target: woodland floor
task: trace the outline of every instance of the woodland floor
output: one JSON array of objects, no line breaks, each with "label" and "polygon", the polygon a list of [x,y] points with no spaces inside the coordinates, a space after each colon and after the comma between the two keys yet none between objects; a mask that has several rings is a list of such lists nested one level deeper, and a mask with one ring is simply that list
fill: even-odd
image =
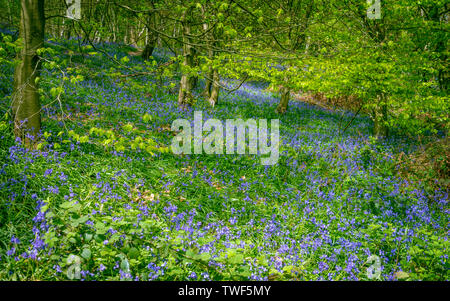
[{"label": "woodland floor", "polygon": [[[338,128],[352,119],[353,113],[335,112],[297,101],[291,103],[285,115],[279,117],[274,111],[278,100],[260,83],[246,83],[239,90],[221,98],[219,104],[212,110],[200,96],[193,108],[181,112],[176,103],[176,78],[165,77],[160,83],[158,76],[122,76],[130,71],[117,66],[103,54],[81,56],[73,55],[60,45],[76,50],[76,41],[50,42],[59,55],[61,68],[70,75],[82,75],[78,82],[65,81],[61,104],[53,100],[50,90],[63,80],[60,70],[47,68],[42,73],[41,86],[45,93],[43,120],[44,143],[36,151],[27,151],[13,141],[9,120],[2,117],[0,156],[0,279],[64,280],[73,276],[73,265],[80,265],[82,280],[292,280],[368,280],[367,270],[375,268],[376,260],[367,262],[372,255],[379,256],[381,267],[380,279],[448,280],[448,193],[397,176],[394,156],[401,152],[410,153],[417,145],[396,133],[384,142],[371,139],[372,122],[366,116],[358,116],[343,134]],[[195,110],[203,110],[203,119],[253,118],[280,119],[282,143],[278,165],[263,167],[257,155],[204,155],[176,156],[171,153],[159,152],[157,148],[170,146],[173,135],[169,126],[177,117],[192,120]],[[104,44],[101,49],[120,60],[131,50]],[[10,90],[0,95],[0,116],[4,116],[8,107]],[[123,143],[116,148],[106,141],[111,133]],[[139,57],[130,57],[129,65],[147,67]],[[166,61],[168,55],[159,49],[155,55],[157,63]],[[3,66],[2,71],[10,81],[13,71]],[[12,84],[2,79],[2,88]],[[146,150],[153,142],[154,148]]]}]

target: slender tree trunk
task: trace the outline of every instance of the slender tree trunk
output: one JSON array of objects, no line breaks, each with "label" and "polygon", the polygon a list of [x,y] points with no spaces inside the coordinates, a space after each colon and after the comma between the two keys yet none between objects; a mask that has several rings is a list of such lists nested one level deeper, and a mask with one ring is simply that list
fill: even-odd
[{"label": "slender tree trunk", "polygon": [[[144,49],[142,53],[142,57],[144,60],[148,60],[152,55],[155,48],[157,44],[157,36],[153,34],[150,37],[147,33],[146,42],[145,48]],[[147,28],[147,32],[150,31]]]},{"label": "slender tree trunk", "polygon": [[55,22],[54,23],[54,37],[59,38],[63,38],[60,35],[60,27],[61,21],[60,19],[62,18],[54,18]]},{"label": "slender tree trunk", "polygon": [[212,80],[214,75],[213,71],[214,70],[210,67],[207,74],[207,78],[205,78],[205,87],[203,93],[204,97],[209,100],[210,96],[211,98],[211,93],[213,80]]},{"label": "slender tree trunk", "polygon": [[147,45],[149,41],[149,31],[148,27],[146,27],[145,32],[145,45]]},{"label": "slender tree trunk", "polygon": [[[220,90],[220,86],[219,84],[220,78],[218,70],[212,66],[209,66],[207,76],[205,83],[205,88],[203,94],[208,100],[209,104],[213,107],[218,103],[218,101]],[[215,41],[215,37],[214,32],[210,32],[206,34],[207,41],[207,45],[208,57],[210,61],[213,61],[216,54],[213,48],[217,42]],[[209,29],[208,23],[203,23],[203,29],[206,33]]]},{"label": "slender tree trunk", "polygon": [[69,40],[71,37],[71,33],[73,22],[72,20],[65,19],[64,23],[65,35],[65,39]]},{"label": "slender tree trunk", "polygon": [[[306,55],[310,46],[310,38],[306,36],[306,31],[308,28],[310,19],[314,10],[314,1],[309,1],[308,5],[304,11],[304,15],[302,17],[302,23],[299,24],[300,32],[295,38],[295,41],[293,45],[293,50],[295,51],[303,49]],[[287,110],[290,98],[290,89],[283,86],[280,89],[280,101],[275,111],[279,114],[284,114]],[[288,84],[289,78],[287,75],[284,80],[285,83]],[[293,1],[292,0],[290,8],[297,2]]]},{"label": "slender tree trunk", "polygon": [[212,80],[214,75],[213,70],[211,67],[210,70],[208,72],[207,77],[205,80],[205,87],[203,93],[204,97],[209,100],[209,99],[211,96],[212,85],[213,81]]},{"label": "slender tree trunk", "polygon": [[135,28],[133,26],[130,28],[130,32],[129,37],[130,37],[129,41],[129,44],[134,47],[137,48],[136,41],[136,35]]},{"label": "slender tree trunk", "polygon": [[[193,46],[192,49],[192,58],[193,66],[198,66],[198,60],[197,51]],[[191,77],[191,89],[193,90],[197,88],[198,84],[198,76],[196,75],[192,76]]]},{"label": "slender tree trunk", "polygon": [[217,69],[214,69],[213,72],[213,80],[211,92],[209,99],[209,104],[214,107],[218,102],[220,87],[219,83],[220,79],[219,74]]},{"label": "slender tree trunk", "polygon": [[35,138],[39,132],[41,127],[40,106],[38,87],[36,80],[40,73],[40,61],[36,51],[44,46],[44,29],[45,25],[44,6],[44,0],[21,0],[21,11],[20,34],[22,42],[22,48],[18,56],[20,62],[15,69],[14,80],[14,91],[12,99],[12,111],[14,119],[14,133],[16,137],[20,138],[27,146],[32,147]]},{"label": "slender tree trunk", "polygon": [[115,10],[114,10],[111,5],[110,9],[111,21],[110,19],[111,26],[110,24],[111,31],[110,42],[116,43],[117,39],[117,34],[116,17]]},{"label": "slender tree trunk", "polygon": [[282,87],[280,89],[280,101],[276,109],[276,112],[279,114],[283,114],[287,111],[288,105],[290,98],[290,91],[288,88]]},{"label": "slender tree trunk", "polygon": [[[205,87],[203,93],[204,97],[209,100],[211,96],[211,92],[213,80],[212,80],[214,75],[212,66],[209,66],[206,78],[205,79]],[[207,34],[208,41],[207,42],[208,52],[208,56],[209,60],[212,60],[214,55],[214,51],[211,47],[209,39],[211,38],[211,34]],[[205,32],[209,30],[209,26],[207,22],[203,24],[203,29]]]},{"label": "slender tree trunk", "polygon": [[[191,9],[189,9],[182,15],[183,39],[183,57],[184,55],[183,66],[187,69],[193,66],[193,51],[190,41],[189,37],[191,29],[190,26],[190,18],[188,18]],[[179,91],[178,102],[179,107],[186,107],[192,105],[192,84],[191,75],[189,74],[189,70],[182,70],[183,74],[181,78]]]},{"label": "slender tree trunk", "polygon": [[373,134],[378,138],[383,138],[388,136],[389,132],[387,124],[388,118],[388,108],[386,103],[385,102],[385,96],[382,95],[378,97],[379,101],[379,105],[373,110],[373,117],[374,123]]},{"label": "slender tree trunk", "polygon": [[13,24],[12,15],[13,17],[12,12],[11,5],[10,1],[6,1],[8,10],[8,26],[12,26]]},{"label": "slender tree trunk", "polygon": [[150,15],[149,14],[148,23],[146,23],[146,31],[145,46],[144,50],[142,54],[143,59],[147,60],[148,59],[153,55],[153,52],[156,47],[158,43],[158,39],[159,37],[157,33],[151,30],[152,26],[153,28],[157,27],[157,14],[154,13]]}]

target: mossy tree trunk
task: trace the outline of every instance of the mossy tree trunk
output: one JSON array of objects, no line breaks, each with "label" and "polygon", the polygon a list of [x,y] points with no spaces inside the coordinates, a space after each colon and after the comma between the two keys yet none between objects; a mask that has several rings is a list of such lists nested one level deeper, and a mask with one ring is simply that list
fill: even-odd
[{"label": "mossy tree trunk", "polygon": [[388,108],[385,95],[379,95],[378,98],[378,102],[377,106],[373,109],[373,114],[372,112],[374,122],[373,135],[378,138],[384,138],[388,136],[389,134],[389,130],[387,122],[388,122]]},{"label": "mossy tree trunk", "polygon": [[14,121],[14,133],[16,137],[21,138],[24,143],[30,147],[34,144],[34,140],[41,128],[40,104],[38,86],[36,79],[40,73],[40,60],[36,50],[44,46],[44,29],[45,25],[44,6],[44,0],[21,0],[21,9],[20,36],[22,43],[22,47],[18,55],[20,62],[15,69],[14,80],[14,88],[12,100],[12,110]]},{"label": "mossy tree trunk", "polygon": [[[192,65],[193,67],[197,67],[198,65],[198,52],[196,48],[194,47],[191,48],[192,58]],[[193,90],[197,88],[199,79],[197,75],[193,75],[195,76],[191,76],[190,81],[191,79],[191,89],[193,89]]]}]

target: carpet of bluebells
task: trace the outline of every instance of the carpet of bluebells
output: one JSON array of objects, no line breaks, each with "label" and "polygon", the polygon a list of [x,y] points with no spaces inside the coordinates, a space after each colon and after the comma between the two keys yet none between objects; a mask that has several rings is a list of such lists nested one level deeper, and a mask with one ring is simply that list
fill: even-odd
[{"label": "carpet of bluebells", "polygon": [[[43,109],[42,142],[36,150],[26,150],[12,137],[10,120],[6,114],[10,99],[13,69],[9,64],[0,65],[0,280],[368,280],[375,274],[379,280],[449,280],[448,192],[429,188],[424,184],[397,177],[394,154],[414,151],[415,144],[398,134],[382,142],[371,138],[372,122],[364,116],[357,116],[345,133],[339,130],[354,117],[351,113],[330,111],[294,100],[283,117],[274,113],[278,99],[268,91],[263,83],[247,83],[229,95],[223,92],[219,104],[212,110],[200,96],[201,83],[193,109],[181,110],[176,105],[176,75],[157,73],[132,77],[134,72],[153,70],[170,58],[169,53],[157,49],[154,62],[146,63],[137,57],[127,57],[127,49],[118,45],[101,44],[98,51],[87,45],[83,54],[78,53],[79,40],[61,41],[48,40],[47,60],[55,60],[57,64],[45,64],[40,81]],[[93,128],[110,131],[125,141],[136,141],[136,137],[151,139],[159,146],[169,146],[173,135],[170,128],[172,121],[179,118],[193,120],[194,110],[203,110],[203,119],[256,118],[280,118],[280,160],[276,166],[262,166],[256,155],[174,155],[170,152],[146,151],[131,144],[124,148],[115,148],[91,133]],[[55,97],[54,87],[62,87],[59,97]],[[376,275],[377,257],[381,273]],[[126,66],[117,65],[114,57]],[[226,83],[231,87],[236,84],[230,80]]]}]

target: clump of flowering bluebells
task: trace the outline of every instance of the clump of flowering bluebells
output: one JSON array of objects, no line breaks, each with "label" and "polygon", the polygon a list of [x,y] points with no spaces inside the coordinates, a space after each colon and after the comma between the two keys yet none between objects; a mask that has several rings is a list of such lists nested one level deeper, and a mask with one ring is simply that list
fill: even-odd
[{"label": "clump of flowering bluebells", "polygon": [[[279,164],[271,167],[261,166],[258,156],[212,156],[204,155],[178,156],[168,153],[151,153],[139,144],[153,140],[157,145],[169,145],[173,134],[166,128],[177,118],[192,119],[194,109],[179,111],[174,95],[163,86],[170,86],[171,79],[166,77],[162,88],[152,76],[117,78],[113,73],[130,71],[121,69],[99,55],[87,56],[86,65],[62,65],[67,70],[83,76],[83,80],[65,85],[62,120],[59,104],[45,107],[43,119],[43,142],[38,150],[25,150],[11,136],[11,120],[1,118],[0,176],[0,279],[55,280],[77,279],[91,280],[367,280],[374,268],[368,260],[374,254],[380,261],[380,279],[388,280],[397,279],[448,280],[448,192],[430,191],[424,185],[396,177],[392,155],[402,151],[407,152],[413,147],[400,137],[384,142],[371,140],[369,135],[371,124],[367,118],[357,117],[344,134],[339,133],[338,119],[345,123],[354,117],[349,113],[342,115],[302,103],[293,102],[288,113],[280,118],[282,143]],[[199,101],[195,110],[203,110],[205,118],[279,118],[273,113],[277,100],[259,84],[244,84],[240,89],[221,100],[221,104],[212,111]],[[59,80],[56,72],[44,69],[41,86],[46,91]],[[107,139],[114,136],[116,141],[130,141],[137,146],[108,147]],[[101,47],[121,59],[126,54],[109,44]],[[5,114],[8,101],[7,94],[0,97],[0,117]],[[88,135],[90,131],[105,140],[99,144]],[[139,58],[132,58],[132,65],[143,65]],[[77,44],[76,40],[65,41],[69,48]],[[165,56],[156,58],[157,63],[166,60]]]}]

